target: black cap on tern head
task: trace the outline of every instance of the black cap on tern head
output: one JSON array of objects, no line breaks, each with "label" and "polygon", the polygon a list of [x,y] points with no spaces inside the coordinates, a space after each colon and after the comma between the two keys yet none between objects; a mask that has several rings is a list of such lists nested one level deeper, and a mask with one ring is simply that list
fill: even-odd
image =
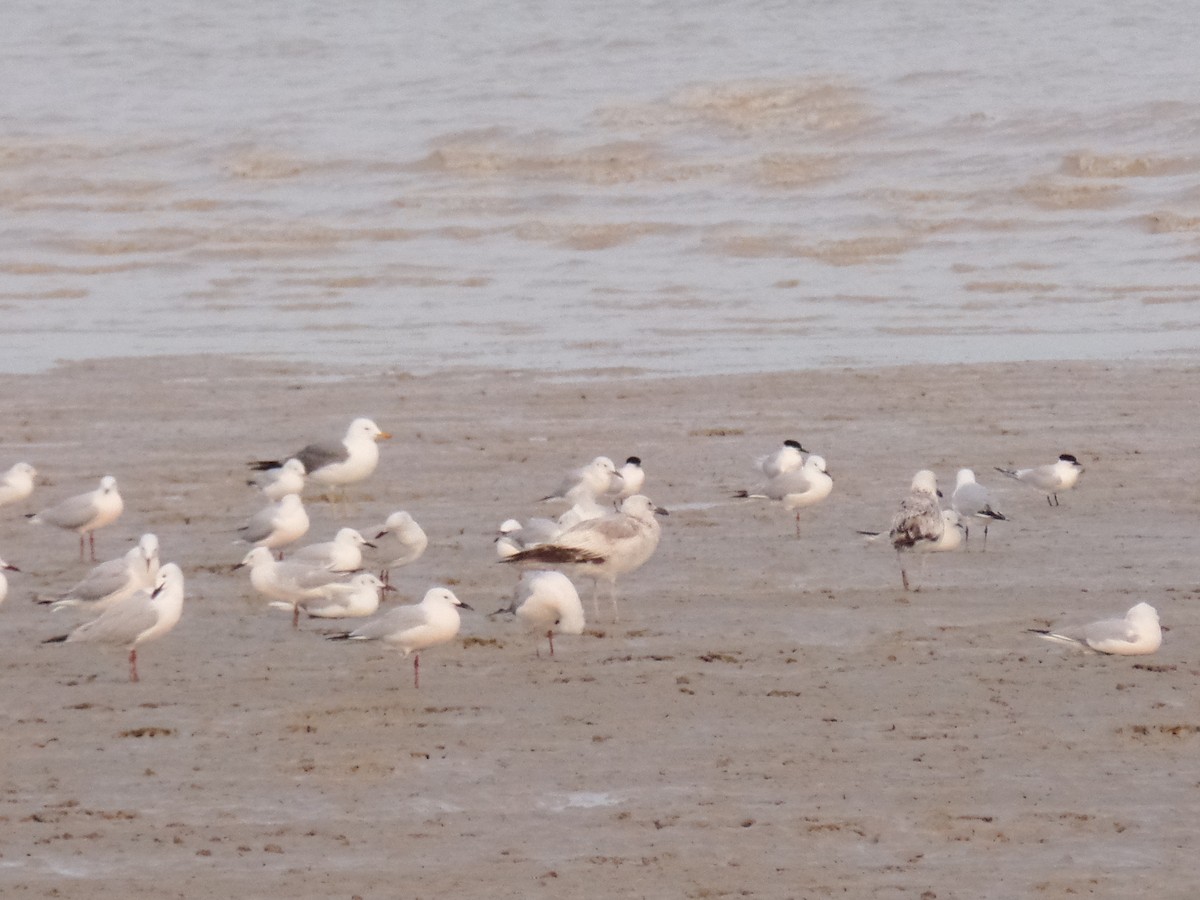
[{"label": "black cap on tern head", "polygon": [[784,446],[790,447],[795,449],[801,452],[809,452],[804,449],[799,441],[793,440],[784,440]]}]

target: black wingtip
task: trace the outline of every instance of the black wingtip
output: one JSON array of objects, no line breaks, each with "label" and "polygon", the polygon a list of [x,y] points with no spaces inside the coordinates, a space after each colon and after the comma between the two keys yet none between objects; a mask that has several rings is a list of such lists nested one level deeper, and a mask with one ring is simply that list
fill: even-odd
[{"label": "black wingtip", "polygon": [[67,641],[68,635],[64,634],[59,636],[49,638],[42,641],[42,643],[59,643]]},{"label": "black wingtip", "polygon": [[250,468],[256,471],[264,471],[280,467],[283,464],[277,460],[260,460],[258,461],[253,461],[248,464]]}]

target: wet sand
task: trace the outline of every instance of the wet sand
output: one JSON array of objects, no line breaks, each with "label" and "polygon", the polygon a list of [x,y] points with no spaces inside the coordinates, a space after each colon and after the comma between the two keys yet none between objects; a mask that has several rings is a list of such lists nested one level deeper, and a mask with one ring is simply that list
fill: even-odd
[{"label": "wet sand", "polygon": [[[1027,364],[823,371],[707,378],[551,377],[468,371],[432,378],[213,359],[174,358],[70,364],[42,376],[4,376],[3,463],[33,461],[44,482],[24,509],[0,511],[1,555],[19,567],[0,615],[5,693],[0,759],[0,890],[10,897],[372,897],[679,896],[848,897],[1191,896],[1200,798],[1196,565],[1200,488],[1194,464],[1196,366],[1180,364]],[[338,507],[314,501],[312,539],[323,540],[344,523],[367,529],[396,509],[409,509],[432,539],[424,559],[393,575],[407,600],[442,582],[472,605],[459,640],[424,656],[420,692],[413,690],[410,663],[383,647],[324,642],[330,623],[303,622],[297,633],[229,568],[243,555],[233,531],[260,503],[246,483],[246,463],[340,432],[359,413],[394,433],[375,476]],[[553,660],[511,622],[484,617],[511,591],[517,573],[496,563],[491,541],[502,518],[530,516],[564,470],[600,454],[643,457],[649,496],[671,510],[657,556],[623,582],[620,623],[603,606],[583,637],[558,639]],[[106,472],[118,476],[127,513],[97,537],[99,555],[110,559],[150,529],[187,575],[187,607],[176,631],[140,652],[141,684],[128,684],[123,653],[39,643],[77,621],[29,602],[67,587],[84,572],[74,535],[28,525],[19,516],[92,486]],[[974,528],[969,551],[929,558],[918,592],[904,594],[891,548],[864,545],[855,529],[885,528],[915,469],[933,467],[946,488],[959,466],[972,466],[1013,521],[993,527],[985,553]],[[836,485],[829,501],[802,513],[800,540],[786,510],[728,498],[753,482],[752,460],[787,437],[826,457]],[[1023,630],[1118,614],[1142,599],[1156,605],[1169,632],[1155,657],[1117,659],[1068,651]],[[1062,451],[1077,454],[1088,472],[1057,509],[991,467],[1049,462]]]}]

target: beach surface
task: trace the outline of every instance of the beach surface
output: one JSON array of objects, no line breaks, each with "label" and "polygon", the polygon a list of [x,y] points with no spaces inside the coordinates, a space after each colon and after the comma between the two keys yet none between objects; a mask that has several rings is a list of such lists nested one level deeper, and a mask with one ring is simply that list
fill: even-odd
[{"label": "beach surface", "polygon": [[[421,378],[388,369],[325,369],[214,356],[74,362],[37,375],[4,375],[3,467],[24,458],[39,468],[42,483],[23,507],[0,510],[1,555],[19,567],[0,615],[5,691],[0,759],[0,892],[13,897],[521,897],[534,896],[955,898],[1193,896],[1200,800],[1199,630],[1195,553],[1200,493],[1194,462],[1196,365],[1188,363],[1012,363],[666,378],[612,370],[559,377],[470,369]],[[407,508],[431,536],[426,556],[392,576],[404,601],[444,583],[471,605],[458,640],[424,654],[419,692],[408,661],[385,647],[324,641],[337,623],[304,621],[298,630],[250,589],[235,531],[262,503],[246,482],[248,460],[286,455],[312,439],[337,436],[360,414],[392,433],[375,476],[334,505],[310,495],[311,540],[326,540],[343,524],[368,532],[394,510]],[[485,615],[507,602],[519,573],[497,562],[492,544],[498,522],[548,512],[536,502],[572,467],[599,455],[643,458],[648,496],[669,510],[658,552],[644,568],[620,580],[620,621],[578,581],[590,622],[585,635],[557,639],[555,656],[510,620]],[[21,516],[91,487],[105,473],[118,477],[126,514],[95,537],[100,559],[116,557],[148,530],[187,576],[186,611],[177,629],[139,652],[140,684],[129,684],[123,651],[41,643],[79,621],[30,602],[66,589],[86,571],[73,534],[27,524]],[[968,550],[929,557],[914,592],[904,593],[891,546],[865,543],[857,529],[885,530],[916,469],[934,468],[948,497],[957,467],[971,466],[1012,521],[973,530]],[[754,483],[753,461],[790,437],[825,457],[836,484],[830,499],[794,518],[779,506],[731,498]],[[1070,651],[1025,632],[1121,614],[1140,600],[1156,606],[1168,631],[1156,656],[1122,659]],[[1087,472],[1057,507],[992,468],[1041,464],[1073,452]]]}]

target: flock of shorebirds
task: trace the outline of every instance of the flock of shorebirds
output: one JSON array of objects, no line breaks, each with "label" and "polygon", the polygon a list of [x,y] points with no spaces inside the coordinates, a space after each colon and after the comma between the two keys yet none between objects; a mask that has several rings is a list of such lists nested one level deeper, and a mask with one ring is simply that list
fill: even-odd
[{"label": "flock of shorebirds", "polygon": [[[460,630],[459,610],[470,608],[446,586],[431,587],[419,603],[398,606],[379,615],[381,595],[390,589],[390,571],[416,561],[429,545],[426,533],[407,511],[395,511],[375,530],[374,543],[354,528],[341,528],[330,541],[293,547],[310,529],[301,494],[310,483],[336,493],[371,476],[379,461],[378,441],[391,437],[368,418],[357,418],[340,440],[311,444],[287,459],[254,461],[255,484],[269,503],[239,529],[239,539],[253,547],[234,568],[247,568],[252,587],[275,607],[291,610],[294,627],[301,613],[321,619],[367,618],[359,628],[329,636],[337,640],[380,640],[413,657],[414,684],[419,687],[421,650],[452,640]],[[593,580],[592,611],[597,612],[601,581],[608,583],[614,621],[618,617],[616,580],[648,562],[659,544],[661,510],[642,491],[646,475],[639,458],[630,456],[620,468],[603,455],[567,474],[557,489],[541,499],[571,504],[560,516],[503,521],[494,544],[499,561],[538,567],[524,569],[510,606],[491,614],[512,613],[533,631],[546,637],[553,656],[555,634],[581,634],[586,619],[574,582],[553,566]],[[38,603],[87,611],[91,619],[48,642],[93,642],[127,648],[131,681],[137,681],[137,647],[169,632],[182,617],[184,574],[176,563],[160,564],[158,537],[147,533],[122,556],[98,565],[68,591]],[[949,505],[943,510],[933,471],[918,471],[886,534],[899,556],[903,589],[911,589],[905,559],[908,554],[957,550],[969,536],[967,520],[983,520],[985,548],[989,523],[1004,519],[971,469],[960,469]],[[756,460],[762,484],[735,496],[773,500],[795,514],[798,535],[801,510],[829,498],[834,484],[823,457],[808,453],[798,441],[786,440],[778,450]],[[1155,652],[1162,642],[1157,612],[1141,602],[1123,617],[1057,631],[1035,631],[1044,637],[1106,653],[1133,655]],[[108,475],[95,490],[69,498],[28,517],[30,521],[78,533],[81,560],[87,551],[95,563],[95,531],[116,521],[125,508],[114,477]],[[1044,492],[1050,505],[1077,484],[1084,468],[1073,455],[1063,454],[1052,464],[998,472]],[[0,507],[23,502],[34,492],[37,471],[23,461],[12,466],[0,479]],[[387,558],[379,575],[364,570],[364,548],[382,549]],[[3,572],[20,570],[0,559],[0,603],[9,589]]]}]

